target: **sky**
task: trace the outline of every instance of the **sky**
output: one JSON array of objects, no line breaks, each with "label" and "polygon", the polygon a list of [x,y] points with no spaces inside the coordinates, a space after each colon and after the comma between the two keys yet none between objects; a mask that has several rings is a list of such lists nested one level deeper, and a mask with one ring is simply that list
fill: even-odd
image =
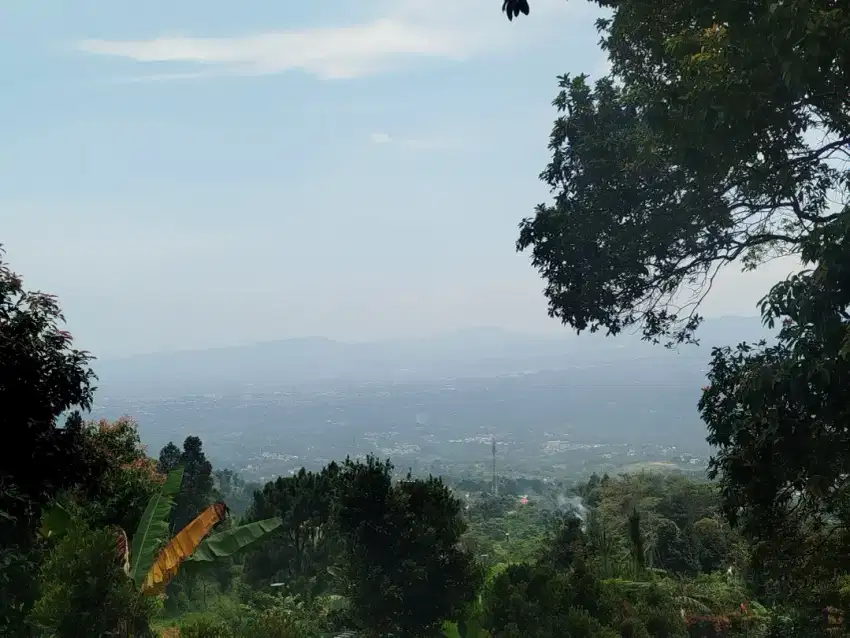
[{"label": "sky", "polygon": [[[77,343],[102,358],[138,353],[219,346],[303,336],[356,340],[420,335],[484,325],[534,332],[566,331],[546,314],[543,284],[525,256],[514,251],[518,223],[550,196],[538,176],[548,161],[547,146],[559,73],[585,73],[598,78],[607,68],[594,27],[596,6],[577,0],[535,0],[531,15],[509,23],[500,12],[500,0],[390,0],[282,2],[74,0],[8,0],[0,5],[0,66],[5,91],[0,107],[5,129],[0,150],[0,234],[10,266],[23,276],[27,287],[57,294]],[[779,261],[754,274],[723,273],[705,306],[707,315],[756,315],[755,302],[790,266]]]}]

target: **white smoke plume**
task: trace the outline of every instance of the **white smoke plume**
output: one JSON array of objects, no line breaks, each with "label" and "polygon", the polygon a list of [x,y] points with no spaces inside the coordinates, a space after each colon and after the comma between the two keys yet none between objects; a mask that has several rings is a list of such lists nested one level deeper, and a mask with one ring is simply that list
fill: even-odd
[{"label": "white smoke plume", "polygon": [[580,496],[574,495],[575,496],[557,495],[557,502],[559,510],[564,513],[573,513],[583,522],[587,521],[588,510]]}]

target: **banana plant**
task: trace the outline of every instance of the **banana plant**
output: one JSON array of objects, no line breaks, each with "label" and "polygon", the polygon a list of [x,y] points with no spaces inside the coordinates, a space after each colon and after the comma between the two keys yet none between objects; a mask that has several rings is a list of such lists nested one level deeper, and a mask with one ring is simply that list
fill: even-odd
[{"label": "banana plant", "polygon": [[[144,595],[155,595],[161,593],[185,561],[204,563],[231,556],[271,533],[283,523],[279,518],[266,519],[235,527],[207,537],[214,526],[226,518],[228,510],[223,501],[210,505],[180,531],[169,539],[168,518],[182,482],[183,469],[180,467],[170,473],[158,492],[151,497],[130,544],[125,531],[119,530],[116,541],[116,552],[124,571]],[[67,530],[72,519],[71,514],[60,504],[56,503],[43,513],[41,533],[46,538],[54,538],[62,535]]]}]

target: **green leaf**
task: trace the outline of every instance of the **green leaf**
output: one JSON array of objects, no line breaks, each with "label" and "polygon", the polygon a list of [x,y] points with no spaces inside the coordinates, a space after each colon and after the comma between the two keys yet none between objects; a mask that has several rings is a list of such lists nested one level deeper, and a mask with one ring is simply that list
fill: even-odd
[{"label": "green leaf", "polygon": [[336,594],[328,594],[318,598],[319,602],[324,609],[329,612],[333,612],[345,610],[350,607],[350,600],[344,596]]},{"label": "green leaf", "polygon": [[43,511],[40,532],[41,536],[46,539],[51,538],[58,538],[66,533],[72,521],[71,515],[59,502],[55,502]]},{"label": "green leaf", "polygon": [[144,512],[132,541],[130,564],[130,576],[137,586],[141,586],[154,561],[156,553],[160,545],[168,537],[168,518],[176,495],[179,491],[182,482],[183,468],[179,467],[169,473],[159,492],[151,498]]},{"label": "green leaf", "polygon": [[221,558],[231,556],[266,536],[282,525],[282,520],[276,517],[250,523],[236,527],[214,535],[204,540],[186,560],[197,562],[209,562]]}]

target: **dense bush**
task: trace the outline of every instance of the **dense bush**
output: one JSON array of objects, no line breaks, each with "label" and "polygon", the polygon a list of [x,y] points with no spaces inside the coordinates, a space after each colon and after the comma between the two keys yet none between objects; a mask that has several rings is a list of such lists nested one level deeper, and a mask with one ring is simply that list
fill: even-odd
[{"label": "dense bush", "polygon": [[50,551],[40,570],[39,579],[40,594],[30,614],[30,620],[36,635],[55,638],[78,638],[82,636],[99,636],[120,635],[120,631],[132,631],[132,636],[141,638],[150,635],[149,622],[156,610],[157,600],[143,597],[133,583],[123,572],[116,551],[116,530],[112,528],[93,529],[79,521]]}]

